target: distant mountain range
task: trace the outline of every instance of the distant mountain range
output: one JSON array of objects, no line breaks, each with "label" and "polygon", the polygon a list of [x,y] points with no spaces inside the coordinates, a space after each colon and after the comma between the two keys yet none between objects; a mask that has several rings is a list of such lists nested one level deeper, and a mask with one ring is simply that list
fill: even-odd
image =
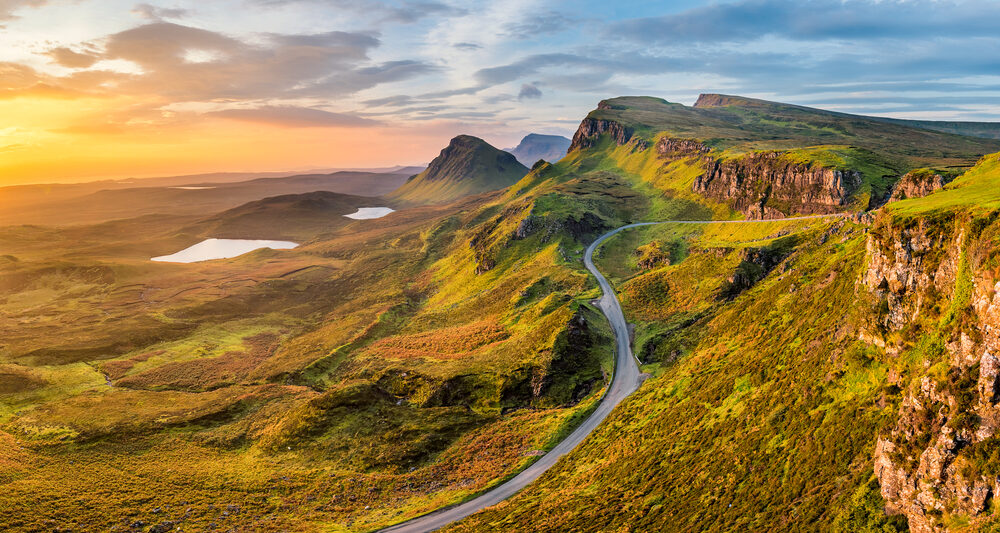
[{"label": "distant mountain range", "polygon": [[524,137],[516,147],[504,149],[516,157],[518,161],[526,166],[530,167],[539,160],[544,160],[550,162],[556,162],[565,156],[571,143],[571,139],[557,135],[547,135],[532,133]]}]

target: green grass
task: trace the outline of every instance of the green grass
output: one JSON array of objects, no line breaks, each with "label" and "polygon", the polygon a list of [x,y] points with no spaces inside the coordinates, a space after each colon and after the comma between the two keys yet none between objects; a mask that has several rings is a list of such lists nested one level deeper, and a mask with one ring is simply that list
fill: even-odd
[{"label": "green grass", "polygon": [[908,199],[893,203],[887,208],[892,212],[901,215],[915,215],[944,212],[961,209],[984,213],[996,210],[1000,205],[1000,154],[992,154],[983,158],[972,168],[938,191],[925,197]]},{"label": "green grass", "polygon": [[674,137],[698,139],[715,148],[740,152],[767,149],[790,149],[819,145],[844,145],[857,147],[888,155],[890,159],[907,161],[910,167],[930,166],[971,165],[980,155],[1000,150],[1000,141],[967,137],[889,123],[873,118],[836,113],[790,105],[746,99],[724,107],[698,108],[669,103],[661,99],[642,97],[621,97],[604,101],[609,108],[593,111],[589,117],[618,121],[633,128],[637,134],[648,139],[664,132]]}]

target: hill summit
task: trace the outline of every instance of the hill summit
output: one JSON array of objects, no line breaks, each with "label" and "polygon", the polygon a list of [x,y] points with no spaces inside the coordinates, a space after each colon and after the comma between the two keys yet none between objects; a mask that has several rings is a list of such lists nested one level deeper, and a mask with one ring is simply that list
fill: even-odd
[{"label": "hill summit", "polygon": [[447,147],[429,164],[427,169],[409,179],[403,186],[389,194],[388,198],[404,204],[435,204],[446,203],[464,196],[505,188],[520,180],[529,171],[513,155],[498,149],[479,138],[466,135],[459,135],[452,139]]},{"label": "hill summit", "polygon": [[557,135],[547,135],[531,133],[524,137],[516,147],[504,150],[515,156],[522,164],[530,166],[539,160],[543,160],[551,162],[556,162],[564,157],[571,143],[571,139]]}]

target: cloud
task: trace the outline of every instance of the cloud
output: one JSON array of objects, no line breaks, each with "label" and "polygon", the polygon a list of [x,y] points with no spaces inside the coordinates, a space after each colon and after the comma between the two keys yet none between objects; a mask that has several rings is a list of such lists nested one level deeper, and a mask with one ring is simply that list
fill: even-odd
[{"label": "cloud", "polygon": [[159,20],[167,18],[177,19],[186,17],[190,14],[190,10],[178,8],[165,8],[156,6],[146,3],[139,3],[132,9],[132,13],[142,18],[153,20]]},{"label": "cloud", "polygon": [[542,13],[526,13],[527,17],[523,20],[506,24],[503,27],[502,36],[517,39],[534,39],[541,35],[550,35],[564,31],[580,24],[580,19],[575,16],[550,10]]},{"label": "cloud", "polygon": [[59,84],[56,78],[42,74],[28,66],[9,62],[0,62],[0,99],[7,99],[23,97],[62,98],[73,98],[84,95],[82,91],[75,90]]},{"label": "cloud", "polygon": [[19,17],[14,13],[24,8],[38,8],[48,3],[48,0],[0,0],[0,21],[8,21]]},{"label": "cloud", "polygon": [[454,48],[465,51],[472,51],[479,50],[483,48],[483,46],[479,44],[471,42],[459,42],[452,45]]},{"label": "cloud", "polygon": [[365,100],[361,103],[370,107],[396,107],[408,105],[414,103],[416,99],[408,95],[396,95],[387,97]]},{"label": "cloud", "polygon": [[[367,53],[381,44],[373,33],[333,31],[315,34],[263,34],[258,41],[249,42],[216,32],[169,22],[157,21],[111,35],[91,44],[99,49],[88,56],[96,60],[119,60],[134,63],[142,70],[140,74],[106,73],[99,82],[105,86],[110,83],[118,93],[155,95],[174,101],[207,101],[219,99],[250,99],[322,97],[343,96],[384,83],[404,80],[433,71],[438,67],[416,60],[397,60],[371,64]],[[49,53],[58,59],[83,62],[83,58],[72,56],[62,49],[55,49]]]},{"label": "cloud", "polygon": [[519,92],[518,96],[518,100],[531,99],[538,99],[542,97],[542,92],[536,85],[532,84],[523,84]]},{"label": "cloud", "polygon": [[931,39],[943,37],[996,37],[996,22],[1000,17],[1000,4],[993,2],[880,1],[860,0],[744,0],[730,3],[716,3],[668,15],[630,19],[609,25],[604,33],[609,37],[649,44],[691,45],[696,43],[757,41],[769,36],[808,41],[835,39],[869,40],[890,38]]},{"label": "cloud", "polygon": [[332,7],[337,9],[351,11],[380,23],[412,24],[428,17],[438,17],[443,18],[463,15],[469,12],[466,9],[435,1],[415,1],[387,2],[371,1],[359,2],[355,0],[253,0],[257,5],[274,6],[285,6],[295,4],[318,4],[324,7]]},{"label": "cloud", "polygon": [[78,52],[66,47],[58,47],[48,51],[47,54],[59,65],[70,68],[87,68],[91,66],[100,59],[98,56],[88,52]]},{"label": "cloud", "polygon": [[345,113],[336,113],[314,108],[291,106],[264,106],[256,108],[230,109],[206,113],[207,115],[244,121],[262,123],[284,127],[368,127],[378,125],[377,121]]}]

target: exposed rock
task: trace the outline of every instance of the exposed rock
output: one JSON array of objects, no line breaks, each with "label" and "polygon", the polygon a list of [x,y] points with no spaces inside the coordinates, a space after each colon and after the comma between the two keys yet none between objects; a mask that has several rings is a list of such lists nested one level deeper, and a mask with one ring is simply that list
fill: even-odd
[{"label": "exposed rock", "polygon": [[656,143],[656,149],[658,154],[666,158],[674,158],[701,155],[709,152],[710,148],[702,143],[692,139],[680,139],[667,137],[663,137]]},{"label": "exposed rock", "polygon": [[587,148],[592,146],[596,143],[600,136],[606,133],[612,136],[612,137],[618,145],[623,145],[630,141],[634,133],[632,129],[614,120],[598,119],[587,117],[581,123],[572,140],[569,150],[571,152],[576,149],[581,148]]},{"label": "exposed rock", "polygon": [[888,202],[902,200],[908,198],[917,198],[925,196],[939,189],[943,188],[946,182],[945,178],[941,175],[924,170],[916,170],[908,173],[901,178],[894,186]]},{"label": "exposed rock", "polygon": [[868,239],[866,245],[869,269],[863,274],[862,283],[881,305],[883,314],[878,318],[880,326],[890,331],[900,330],[922,311],[930,290],[940,293],[949,292],[954,285],[958,264],[959,250],[956,243],[948,243],[946,235],[930,228],[925,220],[921,220],[917,226],[903,230],[897,234],[882,236],[872,233]]},{"label": "exposed rock", "polygon": [[176,524],[172,521],[165,521],[158,524],[154,525],[149,528],[149,533],[165,533],[169,532],[173,530]]},{"label": "exposed rock", "polygon": [[[946,379],[942,382],[923,375],[903,398],[896,423],[889,432],[878,439],[874,459],[874,467],[888,511],[906,515],[913,533],[934,533],[947,530],[940,517],[945,513],[975,516],[983,513],[996,493],[999,479],[973,469],[963,451],[994,437],[1000,427],[1000,408],[997,404],[1000,381],[1000,360],[994,355],[1000,347],[1000,284],[987,272],[975,280],[969,302],[976,325],[969,331],[960,328],[945,344],[949,367]],[[955,297],[966,233],[959,223],[943,230],[942,224],[921,219],[910,228],[884,229],[870,236],[867,249],[869,267],[860,282],[876,300],[879,326],[888,331],[902,331],[934,305],[948,307]]]},{"label": "exposed rock", "polygon": [[810,164],[791,161],[781,151],[764,151],[729,159],[705,158],[705,172],[695,180],[693,187],[695,191],[728,204],[752,219],[768,219],[781,218],[793,213],[816,214],[826,214],[842,211],[863,181],[861,174],[853,170],[832,169]]}]

